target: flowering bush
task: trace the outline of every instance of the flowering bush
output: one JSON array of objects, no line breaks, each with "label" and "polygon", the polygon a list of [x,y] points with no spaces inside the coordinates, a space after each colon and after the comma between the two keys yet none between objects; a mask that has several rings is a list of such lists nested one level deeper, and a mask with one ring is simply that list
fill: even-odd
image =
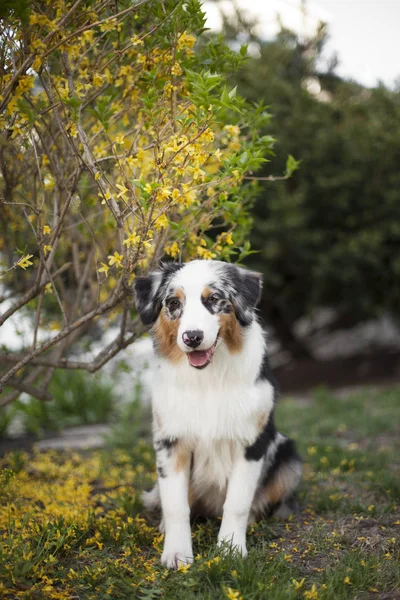
[{"label": "flowering bush", "polygon": [[[28,309],[33,318],[32,344],[20,354],[4,353],[9,370],[1,375],[0,384],[15,388],[0,401],[0,405],[8,403],[24,390],[43,399],[54,367],[98,369],[141,332],[133,311],[132,282],[136,274],[154,266],[162,257],[240,260],[250,251],[246,240],[250,222],[247,210],[257,184],[243,184],[243,176],[261,166],[274,141],[269,136],[259,137],[256,132],[270,119],[262,106],[249,105],[224,83],[227,74],[243,62],[247,51],[233,52],[215,38],[195,46],[197,38],[204,30],[204,16],[197,0],[187,2],[144,0],[136,2],[45,0],[33,3],[23,16],[10,10],[1,28],[0,115],[0,166],[1,204],[0,273],[11,304],[0,317],[0,325],[15,312]],[[100,329],[118,316],[121,328],[115,340],[90,364],[65,359],[65,355],[95,321]]]}]

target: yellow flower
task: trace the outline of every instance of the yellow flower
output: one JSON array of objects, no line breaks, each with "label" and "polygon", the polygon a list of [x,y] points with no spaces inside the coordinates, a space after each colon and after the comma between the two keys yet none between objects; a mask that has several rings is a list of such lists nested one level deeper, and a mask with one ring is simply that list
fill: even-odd
[{"label": "yellow flower", "polygon": [[313,583],[311,590],[307,591],[304,591],[303,596],[308,600],[317,600],[319,598],[315,583],[314,585]]},{"label": "yellow flower", "polygon": [[93,84],[95,87],[99,87],[103,84],[104,80],[103,76],[98,73],[95,73],[93,76]]},{"label": "yellow flower", "polygon": [[177,201],[180,197],[180,192],[176,187],[172,192],[171,196],[174,201]]},{"label": "yellow flower", "polygon": [[305,580],[305,578],[303,578],[299,581],[298,581],[293,578],[291,581],[292,584],[296,591],[302,588],[304,584]]},{"label": "yellow flower", "polygon": [[345,577],[344,579],[344,583],[348,585],[352,585],[352,584],[349,577]]},{"label": "yellow flower", "polygon": [[234,136],[239,136],[240,132],[240,128],[236,125],[227,125],[224,127],[224,131],[226,131],[229,135]]},{"label": "yellow flower", "polygon": [[71,136],[75,138],[78,134],[78,130],[76,124],[72,122],[65,128],[68,130]]},{"label": "yellow flower", "polygon": [[182,69],[179,63],[175,63],[171,69],[171,73],[176,76],[178,76],[182,75]]},{"label": "yellow flower", "polygon": [[144,190],[147,194],[151,194],[152,192],[152,188],[151,184],[146,184],[143,189],[144,189]]},{"label": "yellow flower", "polygon": [[226,597],[230,600],[243,600],[243,598],[240,593],[240,592],[229,587],[226,587],[225,589],[225,593]]},{"label": "yellow flower", "polygon": [[34,263],[29,260],[34,256],[29,254],[20,259],[17,263],[17,266],[21,267],[22,269],[27,270],[25,269],[33,264]]},{"label": "yellow flower", "polygon": [[46,256],[50,251],[51,251],[52,247],[51,245],[44,245],[43,249]]},{"label": "yellow flower", "polygon": [[100,25],[100,31],[104,32],[111,31],[116,27],[116,18],[110,18],[112,19],[108,19]]},{"label": "yellow flower", "polygon": [[50,234],[51,230],[49,226],[47,225],[46,224],[43,228],[43,234],[45,235]]},{"label": "yellow flower", "polygon": [[125,201],[126,198],[125,197],[128,192],[129,194],[129,191],[124,184],[118,184],[117,182],[116,186],[120,191],[121,192],[117,195],[117,199],[118,198],[122,197]]},{"label": "yellow flower", "polygon": [[316,454],[317,452],[317,448],[314,446],[312,446],[307,449],[307,451],[309,456],[312,456]]},{"label": "yellow flower", "polygon": [[144,44],[143,40],[139,39],[137,35],[135,35],[131,38],[131,42],[133,46],[137,46],[142,45]]},{"label": "yellow flower", "polygon": [[166,199],[171,195],[171,191],[169,187],[163,187],[158,190],[156,196],[156,200],[157,202],[161,202]]},{"label": "yellow flower", "polygon": [[104,273],[107,278],[108,276],[108,272],[110,267],[106,264],[102,262],[101,263],[102,267],[98,269],[99,274],[100,273]]},{"label": "yellow flower", "polygon": [[106,201],[111,199],[111,195],[108,189],[103,195],[103,192],[99,192],[98,195],[98,196],[102,198],[102,200],[101,204],[106,204]]},{"label": "yellow flower", "polygon": [[180,565],[178,569],[178,571],[183,572],[187,572],[191,565],[190,563],[186,565]]},{"label": "yellow flower", "polygon": [[158,231],[163,228],[164,228],[168,227],[169,223],[169,222],[165,214],[162,214],[161,216],[157,218],[154,224],[155,229]]},{"label": "yellow flower", "polygon": [[140,239],[140,236],[136,234],[133,231],[123,242],[123,244],[127,246],[129,248],[132,246],[136,245]]},{"label": "yellow flower", "polygon": [[119,268],[123,267],[122,266],[122,262],[123,256],[117,252],[115,251],[113,255],[109,255],[108,257],[109,261],[108,264],[111,266],[115,265],[114,264]]},{"label": "yellow flower", "polygon": [[120,134],[116,136],[115,141],[116,144],[123,144],[124,140],[124,137],[126,137],[122,134]]},{"label": "yellow flower", "polygon": [[175,258],[180,254],[180,250],[179,246],[177,242],[173,242],[170,246],[166,246],[164,249],[167,254],[172,257]]},{"label": "yellow flower", "polygon": [[179,38],[177,42],[178,49],[191,48],[192,48],[196,41],[196,38],[192,35],[185,32],[183,32],[181,36]]}]

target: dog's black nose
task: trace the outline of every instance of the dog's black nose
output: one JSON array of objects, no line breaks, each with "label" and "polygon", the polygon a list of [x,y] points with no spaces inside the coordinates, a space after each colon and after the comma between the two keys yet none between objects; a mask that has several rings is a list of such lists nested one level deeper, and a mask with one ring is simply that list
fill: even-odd
[{"label": "dog's black nose", "polygon": [[182,336],[184,342],[188,347],[195,348],[199,346],[202,342],[204,338],[204,335],[202,331],[198,330],[190,330],[183,333]]}]

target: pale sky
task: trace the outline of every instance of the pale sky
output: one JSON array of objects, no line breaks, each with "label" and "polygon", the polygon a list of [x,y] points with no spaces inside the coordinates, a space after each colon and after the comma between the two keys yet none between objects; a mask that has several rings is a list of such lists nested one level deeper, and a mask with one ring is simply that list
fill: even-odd
[{"label": "pale sky", "polygon": [[[306,15],[301,11],[302,0],[236,0],[238,6],[252,16],[258,16],[260,24],[258,32],[262,37],[271,38],[277,32],[277,15],[279,14],[284,25],[303,35],[308,35],[314,30],[319,20],[327,21],[330,38],[325,52],[326,56],[337,54],[339,62],[336,72],[343,77],[354,79],[367,86],[373,86],[380,80],[391,87],[400,75],[400,0],[312,0],[306,2],[307,11]],[[220,23],[215,3],[205,1],[204,6],[208,19],[207,26],[217,30]],[[231,0],[223,0],[219,3],[228,12],[232,4]]]}]

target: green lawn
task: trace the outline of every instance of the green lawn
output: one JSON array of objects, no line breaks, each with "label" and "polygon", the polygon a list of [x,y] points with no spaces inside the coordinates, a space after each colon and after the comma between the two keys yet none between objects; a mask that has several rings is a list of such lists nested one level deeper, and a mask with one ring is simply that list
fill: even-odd
[{"label": "green lawn", "polygon": [[155,479],[153,455],[147,442],[139,442],[130,447],[127,431],[113,436],[108,449],[89,453],[12,453],[1,461],[0,502],[0,598],[58,598],[73,599],[164,598],[175,600],[231,598],[244,600],[378,598],[386,600],[400,598],[400,409],[400,388],[383,391],[369,391],[339,398],[321,389],[308,400],[281,400],[277,415],[278,426],[285,433],[295,437],[305,461],[305,474],[299,493],[301,515],[287,522],[273,521],[261,522],[252,527],[248,537],[249,555],[246,560],[221,554],[216,549],[218,521],[197,522],[193,527],[195,561],[192,567],[169,573],[159,563],[162,540],[156,529],[144,520],[141,512],[140,491]]}]

